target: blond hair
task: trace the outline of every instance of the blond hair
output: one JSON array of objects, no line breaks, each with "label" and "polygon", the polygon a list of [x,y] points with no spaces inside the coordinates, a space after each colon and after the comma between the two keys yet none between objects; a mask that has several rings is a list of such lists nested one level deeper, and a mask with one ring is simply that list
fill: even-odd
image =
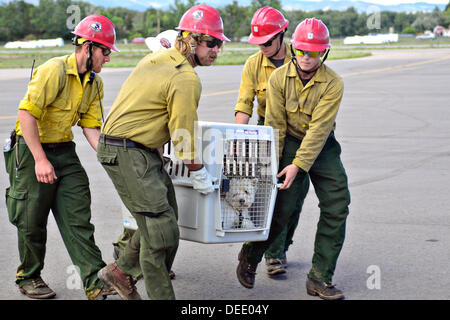
[{"label": "blond hair", "polygon": [[[212,36],[206,34],[187,32],[185,31],[183,32],[177,36],[175,43],[175,47],[182,55],[186,57],[194,51],[197,44],[201,42],[201,41],[210,40],[212,39]],[[190,37],[187,36],[190,35]]]}]

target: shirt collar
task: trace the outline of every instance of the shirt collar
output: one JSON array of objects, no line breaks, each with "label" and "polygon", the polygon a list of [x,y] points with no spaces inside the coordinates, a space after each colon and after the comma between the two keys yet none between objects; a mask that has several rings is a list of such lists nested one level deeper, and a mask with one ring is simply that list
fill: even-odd
[{"label": "shirt collar", "polygon": [[176,66],[185,64],[192,68],[193,69],[192,65],[191,64],[188,59],[184,56],[175,48],[171,48],[167,49],[167,52],[174,61],[174,62]]},{"label": "shirt collar", "polygon": [[[262,66],[265,67],[269,67],[267,66],[274,67],[273,63],[271,62],[269,58],[262,54],[261,49],[259,52],[262,56],[263,57]],[[284,60],[284,64],[286,64],[290,59],[291,61],[291,54],[289,44],[285,42],[282,42],[285,44],[286,48],[286,52]]]},{"label": "shirt collar", "polygon": [[67,62],[66,74],[77,75],[78,75],[78,71],[77,66],[76,57],[75,53],[73,53],[68,57]]},{"label": "shirt collar", "polygon": [[[312,80],[315,82],[326,82],[327,78],[326,77],[326,69],[325,71],[326,66],[323,64],[322,64],[311,79]],[[287,75],[289,77],[298,77],[296,66],[291,62],[289,65],[289,69]]]}]

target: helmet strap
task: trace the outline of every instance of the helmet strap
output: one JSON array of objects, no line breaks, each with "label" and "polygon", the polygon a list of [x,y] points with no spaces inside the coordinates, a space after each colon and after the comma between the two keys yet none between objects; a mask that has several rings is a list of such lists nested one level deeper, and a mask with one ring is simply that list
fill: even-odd
[{"label": "helmet strap", "polygon": [[93,64],[92,55],[92,51],[93,43],[91,42],[89,42],[88,57],[86,61],[86,65],[87,71],[88,71],[92,70]]},{"label": "helmet strap", "polygon": [[269,59],[272,58],[278,54],[282,47],[284,35],[285,31],[283,29],[283,31],[278,34],[280,34],[280,38],[279,45],[277,50],[272,56],[268,57]]},{"label": "helmet strap", "polygon": [[192,56],[194,56],[195,63],[200,66],[202,66],[202,65],[196,53]]}]

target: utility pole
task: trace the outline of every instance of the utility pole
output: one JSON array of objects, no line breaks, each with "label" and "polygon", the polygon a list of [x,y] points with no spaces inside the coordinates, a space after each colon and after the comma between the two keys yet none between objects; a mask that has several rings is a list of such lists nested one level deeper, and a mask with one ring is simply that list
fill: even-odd
[{"label": "utility pole", "polygon": [[160,11],[158,8],[157,13],[157,34],[160,34]]}]

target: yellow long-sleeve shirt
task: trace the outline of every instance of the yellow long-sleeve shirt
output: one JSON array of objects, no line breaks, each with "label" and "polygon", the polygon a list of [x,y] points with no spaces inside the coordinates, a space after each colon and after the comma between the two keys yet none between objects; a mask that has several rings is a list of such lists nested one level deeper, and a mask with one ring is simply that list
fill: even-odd
[{"label": "yellow long-sleeve shirt", "polygon": [[278,130],[279,135],[278,156],[282,155],[286,134],[302,140],[301,146],[297,151],[293,163],[308,173],[322,149],[330,133],[335,128],[335,121],[343,94],[343,81],[334,71],[325,65],[321,66],[304,87],[292,62],[279,68],[273,72],[269,80],[265,125],[269,125]]},{"label": "yellow long-sleeve shirt", "polygon": [[[73,141],[72,127],[76,124],[82,127],[91,128],[101,127],[102,113],[100,101],[103,97],[103,84],[101,78],[96,74],[94,82],[89,83],[89,72],[84,76],[83,83],[81,83],[77,68],[75,53],[70,55],[50,59],[35,70],[25,95],[19,106],[20,110],[26,110],[36,118],[40,137],[41,143],[55,143]],[[15,128],[18,135],[23,135],[17,119]]]},{"label": "yellow long-sleeve shirt", "polygon": [[[251,116],[253,111],[253,102],[256,95],[258,105],[257,108],[257,114],[262,117],[265,117],[266,101],[266,92],[268,79],[272,73],[276,68],[274,64],[267,57],[263,55],[261,51],[259,51],[248,58],[244,66],[241,77],[241,81],[237,103],[235,107],[235,112],[242,112]],[[284,65],[290,61],[290,55],[288,52],[288,47],[286,44],[286,55],[284,61]]]},{"label": "yellow long-sleeve shirt", "polygon": [[[171,139],[175,146],[175,155],[181,159],[193,160],[195,156],[194,141],[194,123],[198,120],[197,109],[202,90],[200,80],[190,63],[174,48],[167,50],[160,50],[143,58],[122,86],[118,95],[105,121],[102,132],[115,137],[126,138],[142,144],[150,148],[159,148]],[[177,146],[180,141],[184,147]]]}]

